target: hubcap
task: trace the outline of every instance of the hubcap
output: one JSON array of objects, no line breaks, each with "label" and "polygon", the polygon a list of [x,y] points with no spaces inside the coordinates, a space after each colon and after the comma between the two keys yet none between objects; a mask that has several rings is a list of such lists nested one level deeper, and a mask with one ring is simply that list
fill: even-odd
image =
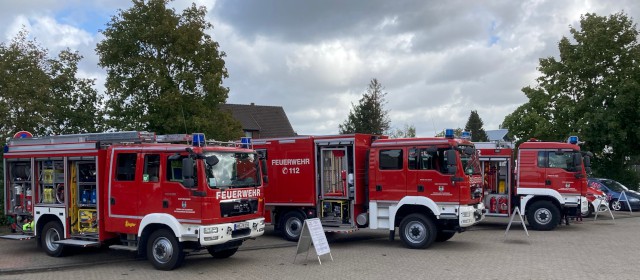
[{"label": "hubcap", "polygon": [[56,241],[60,240],[60,235],[56,228],[50,228],[46,233],[45,238],[47,249],[50,251],[55,251],[59,248],[60,244],[57,244],[53,242]]},{"label": "hubcap", "polygon": [[408,240],[413,243],[419,243],[423,241],[426,237],[426,230],[425,226],[421,223],[416,221],[412,221],[406,226],[404,234],[407,239]]},{"label": "hubcap", "polygon": [[551,213],[549,209],[544,208],[540,208],[535,211],[535,220],[538,224],[542,224],[543,225],[549,223],[551,219]]},{"label": "hubcap", "polygon": [[621,208],[621,204],[620,201],[616,201],[612,202],[612,208],[617,211],[620,210],[621,210],[622,206]]},{"label": "hubcap", "polygon": [[173,253],[173,248],[171,243],[167,238],[163,237],[156,239],[153,244],[153,255],[154,259],[158,261],[160,263],[166,263],[171,260]]},{"label": "hubcap", "polygon": [[300,233],[302,227],[302,223],[299,219],[295,218],[291,218],[286,221],[285,229],[286,231],[289,236],[298,236]]}]

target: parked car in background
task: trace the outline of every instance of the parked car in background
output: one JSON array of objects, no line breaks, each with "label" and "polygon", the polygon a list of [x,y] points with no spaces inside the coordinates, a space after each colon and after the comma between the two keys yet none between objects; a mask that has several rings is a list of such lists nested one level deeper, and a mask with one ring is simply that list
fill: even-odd
[{"label": "parked car in background", "polygon": [[[599,207],[603,207],[606,209],[600,209],[599,212],[605,211],[609,204],[607,195],[604,192],[597,188],[591,187],[591,183],[587,189],[587,193],[586,197],[589,203],[588,210],[584,211],[581,213],[583,217],[590,217],[595,211]],[[603,201],[607,206],[603,205],[602,202]]]},{"label": "parked car in background", "polygon": [[[616,181],[611,179],[597,178],[588,178],[588,187],[599,189],[607,195],[609,199],[609,204],[611,209],[616,211],[621,210],[629,210],[629,205],[631,208],[631,210],[640,210],[640,193],[629,189],[622,184]],[[623,201],[620,201],[620,196],[624,192],[627,198],[628,204],[624,199],[623,195]]]}]

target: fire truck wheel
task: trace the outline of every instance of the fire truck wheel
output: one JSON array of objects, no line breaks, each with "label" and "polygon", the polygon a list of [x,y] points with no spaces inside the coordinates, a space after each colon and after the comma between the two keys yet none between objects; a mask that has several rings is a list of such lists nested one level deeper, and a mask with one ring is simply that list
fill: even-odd
[{"label": "fire truck wheel", "polygon": [[215,251],[212,247],[207,248],[207,249],[213,258],[220,259],[228,258],[235,254],[238,250],[238,247],[219,251]]},{"label": "fire truck wheel", "polygon": [[283,233],[286,240],[292,241],[296,241],[299,239],[303,225],[304,221],[304,217],[299,212],[295,211],[291,211],[284,215],[282,219],[283,223]]},{"label": "fire truck wheel", "polygon": [[455,232],[448,232],[438,231],[437,235],[435,239],[436,242],[443,242],[447,241],[452,238],[455,234]]},{"label": "fire truck wheel", "polygon": [[527,220],[530,226],[535,230],[547,231],[552,230],[559,224],[560,218],[560,210],[552,203],[548,201],[538,201],[533,203],[531,207],[527,212]]},{"label": "fire truck wheel", "polygon": [[432,220],[421,214],[410,214],[403,219],[400,225],[400,236],[405,245],[409,248],[414,249],[421,249],[429,247],[435,240],[437,233],[436,227]]},{"label": "fire truck wheel", "polygon": [[50,221],[42,228],[43,235],[41,240],[41,244],[47,254],[54,257],[60,257],[64,256],[67,251],[63,244],[57,244],[53,242],[63,239],[63,230],[62,226],[59,222],[55,221]]},{"label": "fire truck wheel", "polygon": [[159,229],[152,233],[148,239],[147,248],[147,257],[156,269],[163,270],[171,270],[178,267],[182,264],[185,255],[181,243],[178,242],[172,231],[167,229]]}]

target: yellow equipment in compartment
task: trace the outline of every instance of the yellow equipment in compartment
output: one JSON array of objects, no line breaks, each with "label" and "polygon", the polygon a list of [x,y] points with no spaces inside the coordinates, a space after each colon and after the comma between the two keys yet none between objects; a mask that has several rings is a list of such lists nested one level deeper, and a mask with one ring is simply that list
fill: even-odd
[{"label": "yellow equipment in compartment", "polygon": [[330,221],[343,223],[348,222],[349,212],[349,200],[323,200],[322,202],[321,217],[323,221]]},{"label": "yellow equipment in compartment", "polygon": [[79,209],[78,212],[78,231],[84,233],[93,233],[97,232],[97,213],[95,209]]}]

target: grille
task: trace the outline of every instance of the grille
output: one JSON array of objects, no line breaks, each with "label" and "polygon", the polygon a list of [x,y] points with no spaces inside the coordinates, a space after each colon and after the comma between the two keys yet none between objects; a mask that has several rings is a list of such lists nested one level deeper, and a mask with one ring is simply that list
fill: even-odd
[{"label": "grille", "polygon": [[257,199],[241,199],[243,200],[238,200],[225,202],[221,202],[220,206],[221,208],[221,217],[229,217],[257,213],[258,209],[258,203]]}]

